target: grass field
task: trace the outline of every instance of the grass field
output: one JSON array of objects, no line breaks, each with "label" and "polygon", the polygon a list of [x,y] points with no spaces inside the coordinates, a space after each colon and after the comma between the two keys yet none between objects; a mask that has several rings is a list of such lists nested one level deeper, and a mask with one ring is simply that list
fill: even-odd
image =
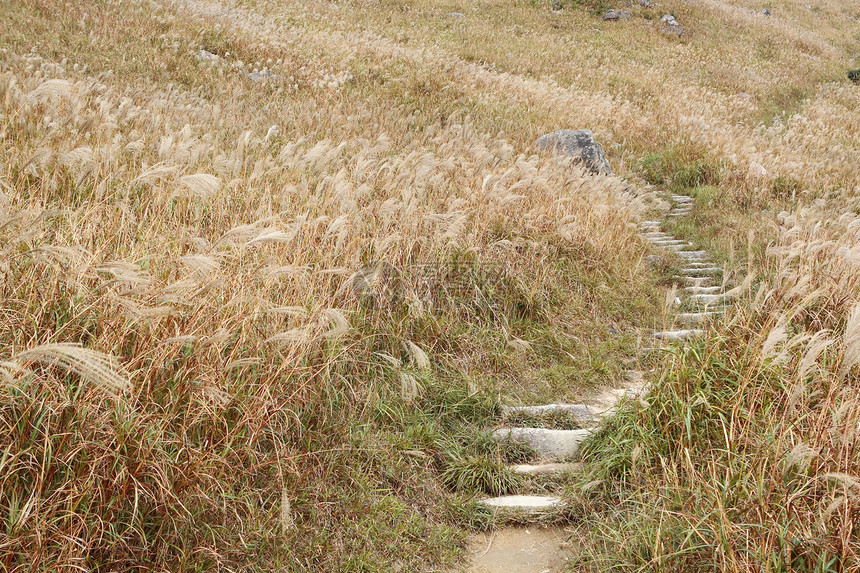
[{"label": "grass field", "polygon": [[[482,492],[502,493],[514,483],[503,462],[521,455],[488,439],[502,405],[575,400],[613,382],[638,361],[642,338],[663,321],[663,276],[649,265],[636,223],[667,209],[654,190],[685,192],[698,198],[693,215],[675,229],[751,279],[739,311],[713,339],[658,360],[650,408],[631,404],[586,447],[589,473],[567,487],[581,556],[571,570],[678,571],[849,571],[858,569],[858,291],[857,243],[860,215],[860,89],[845,74],[860,65],[860,7],[848,1],[666,1],[651,9],[592,1],[473,2],[111,1],[11,0],[0,5],[0,502],[0,567],[9,570],[435,571],[457,566],[468,531],[490,526],[490,517],[474,503]],[[592,176],[532,147],[537,136],[561,128],[590,128],[604,147],[617,177]],[[687,30],[679,39],[660,34],[658,19],[671,12]],[[601,21],[609,6],[631,11],[627,21]]]}]

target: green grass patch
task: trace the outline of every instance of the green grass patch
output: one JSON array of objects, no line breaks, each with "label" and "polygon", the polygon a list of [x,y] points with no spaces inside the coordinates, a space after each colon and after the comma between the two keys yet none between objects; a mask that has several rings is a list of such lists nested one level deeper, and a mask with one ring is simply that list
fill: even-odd
[{"label": "green grass patch", "polygon": [[714,186],[719,184],[721,180],[721,169],[719,164],[706,158],[702,153],[687,145],[678,144],[664,150],[647,155],[640,161],[640,173],[650,184],[666,186],[671,192],[683,192],[689,189],[704,186]]}]

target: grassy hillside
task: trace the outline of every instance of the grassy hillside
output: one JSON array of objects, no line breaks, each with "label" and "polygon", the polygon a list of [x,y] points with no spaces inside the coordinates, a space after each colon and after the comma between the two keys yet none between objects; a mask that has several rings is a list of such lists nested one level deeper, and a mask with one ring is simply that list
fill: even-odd
[{"label": "grassy hillside", "polygon": [[[853,434],[856,383],[856,196],[860,188],[860,90],[844,74],[858,64],[858,6],[847,2],[660,2],[619,23],[599,20],[604,3],[563,1],[560,12],[541,2],[268,2],[13,0],[0,5],[0,511],[0,561],[6,569],[436,571],[456,564],[467,531],[490,520],[473,502],[483,490],[502,494],[512,479],[502,463],[515,453],[492,443],[485,432],[504,404],[576,399],[614,381],[637,359],[640,336],[661,320],[663,295],[634,223],[663,206],[648,184],[697,196],[695,215],[675,229],[730,262],[747,259],[755,279],[748,306],[720,336],[667,360],[656,376],[654,401],[666,406],[625,411],[589,449],[594,474],[568,493],[585,504],[579,530],[584,558],[571,567],[643,570],[850,568],[856,551],[856,459]],[[592,128],[619,177],[596,177],[532,149],[534,138],[559,128]],[[671,11],[688,31],[680,39],[659,34],[657,20]]]}]

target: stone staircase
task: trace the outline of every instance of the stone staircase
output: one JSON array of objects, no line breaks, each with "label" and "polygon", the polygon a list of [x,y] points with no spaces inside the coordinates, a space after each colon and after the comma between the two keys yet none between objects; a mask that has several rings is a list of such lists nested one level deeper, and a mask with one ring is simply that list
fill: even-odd
[{"label": "stone staircase", "polygon": [[[514,416],[519,420],[552,416],[554,420],[563,419],[579,429],[558,430],[535,427],[506,427],[493,431],[493,439],[499,442],[510,441],[528,446],[539,458],[533,464],[511,465],[512,472],[525,476],[547,476],[560,475],[581,469],[581,464],[570,461],[578,452],[580,445],[596,428],[603,417],[610,414],[620,401],[627,397],[641,396],[648,392],[642,373],[630,372],[626,381],[620,386],[593,397],[582,404],[553,404],[530,406],[505,407],[504,418]],[[644,221],[639,225],[643,237],[657,248],[673,251],[682,262],[678,279],[680,290],[674,300],[672,322],[673,329],[652,333],[657,345],[682,343],[704,333],[707,325],[720,317],[731,302],[731,293],[724,290],[723,269],[717,266],[706,251],[692,250],[694,246],[663,231],[663,221]],[[563,509],[563,499],[554,496],[525,494],[495,497],[482,500],[482,504],[492,509],[497,515],[514,517],[519,523],[534,521],[547,514],[551,515]],[[682,195],[672,195],[670,199],[672,207],[668,214],[667,220],[688,216],[692,211],[694,198]]]}]

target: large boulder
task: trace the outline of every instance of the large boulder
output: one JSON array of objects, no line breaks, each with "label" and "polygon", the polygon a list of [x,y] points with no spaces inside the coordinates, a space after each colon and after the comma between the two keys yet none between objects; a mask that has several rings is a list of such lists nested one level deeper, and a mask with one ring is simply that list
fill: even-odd
[{"label": "large boulder", "polygon": [[570,130],[566,129],[547,134],[539,138],[535,143],[536,147],[541,150],[551,150],[574,158],[576,163],[581,164],[595,174],[612,175],[612,171],[603,149],[595,140],[591,130]]}]

